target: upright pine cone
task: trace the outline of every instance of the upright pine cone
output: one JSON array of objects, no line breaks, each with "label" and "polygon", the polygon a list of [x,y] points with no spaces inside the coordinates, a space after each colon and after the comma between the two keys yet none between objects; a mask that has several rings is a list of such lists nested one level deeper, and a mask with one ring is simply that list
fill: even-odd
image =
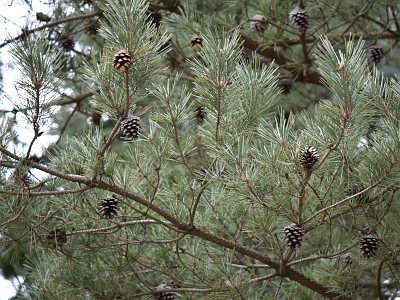
[{"label": "upright pine cone", "polygon": [[373,45],[375,46],[371,46],[368,50],[370,57],[372,61],[372,62],[376,64],[380,62],[384,55],[383,48],[377,45]]},{"label": "upright pine cone", "polygon": [[252,17],[253,21],[250,22],[250,27],[253,32],[261,33],[265,31],[267,23],[267,19],[262,15],[259,15],[257,14]]},{"label": "upright pine cone", "polygon": [[130,66],[131,61],[131,57],[128,51],[124,49],[114,55],[114,60],[113,58],[114,66],[115,66],[122,72],[127,72]]},{"label": "upright pine cone", "polygon": [[283,94],[289,94],[292,87],[292,83],[291,80],[285,78],[278,80],[278,85],[282,90]]},{"label": "upright pine cone", "polygon": [[122,122],[121,121],[120,128],[125,138],[130,139],[136,139],[139,137],[141,125],[141,121],[140,117],[128,115]]},{"label": "upright pine cone", "polygon": [[308,13],[305,9],[298,7],[297,7],[289,13],[289,18],[291,21],[299,31],[306,31],[309,25],[308,20]]},{"label": "upright pine cone", "polygon": [[119,204],[119,200],[114,196],[109,197],[98,200],[98,208],[103,217],[107,219],[111,219],[112,218],[118,214],[117,212]]},{"label": "upright pine cone", "polygon": [[283,232],[285,236],[285,242],[287,247],[293,249],[299,248],[300,247],[302,242],[302,238],[304,235],[304,233],[300,226],[294,223],[289,225],[284,228]]},{"label": "upright pine cone", "polygon": [[[162,292],[154,295],[154,299],[159,300],[168,300],[175,299],[175,293],[173,292]],[[155,288],[157,289],[155,290],[162,290],[175,288],[178,286],[173,282],[171,280],[171,282],[163,284],[161,284]]]},{"label": "upright pine cone", "polygon": [[364,235],[360,240],[360,251],[364,257],[365,257],[368,259],[375,255],[375,254],[378,249],[379,245],[379,241],[375,236],[371,235]]},{"label": "upright pine cone", "polygon": [[301,151],[302,154],[299,161],[302,166],[306,169],[311,169],[318,160],[319,156],[316,150],[313,146],[308,146],[310,147],[306,147],[303,149]]}]

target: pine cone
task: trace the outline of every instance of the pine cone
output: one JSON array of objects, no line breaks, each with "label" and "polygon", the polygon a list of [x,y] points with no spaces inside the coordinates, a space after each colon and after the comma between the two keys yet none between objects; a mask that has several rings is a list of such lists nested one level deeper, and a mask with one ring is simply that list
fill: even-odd
[{"label": "pine cone", "polygon": [[371,59],[373,63],[378,64],[383,57],[384,55],[383,48],[377,45],[373,45],[375,46],[371,46],[368,51]]},{"label": "pine cone", "polygon": [[102,117],[101,113],[98,111],[94,109],[92,109],[91,108],[89,117],[87,121],[89,124],[93,124],[97,126],[100,126],[101,117]]},{"label": "pine cone", "polygon": [[257,14],[252,17],[253,21],[250,22],[250,27],[253,32],[261,33],[265,31],[267,24],[267,20],[263,15],[259,15]]},{"label": "pine cone", "polygon": [[198,106],[195,110],[196,114],[196,117],[199,122],[202,122],[205,118],[207,114],[206,110],[205,112],[205,107],[203,106]]},{"label": "pine cone", "polygon": [[302,155],[299,162],[305,169],[311,169],[318,160],[319,156],[316,150],[313,146],[308,146],[310,147],[305,147],[305,148],[301,150]]},{"label": "pine cone", "polygon": [[70,51],[74,49],[75,42],[72,36],[64,36],[59,39],[59,45],[66,51]]},{"label": "pine cone", "polygon": [[124,49],[114,55],[114,60],[113,58],[114,66],[115,66],[122,72],[127,72],[130,66],[131,61],[131,57],[128,51]]},{"label": "pine cone", "polygon": [[191,39],[191,41],[190,42],[192,47],[193,47],[198,51],[200,51],[202,44],[202,40],[203,42],[202,38],[196,35]]},{"label": "pine cone", "polygon": [[117,212],[119,204],[119,200],[114,196],[109,197],[98,200],[98,208],[103,217],[103,218],[110,219],[117,215],[118,214]]},{"label": "pine cone", "polygon": [[91,35],[96,35],[100,27],[100,25],[98,21],[91,21],[87,23],[86,28],[88,34]]},{"label": "pine cone", "polygon": [[[366,189],[367,187],[364,183],[360,182],[361,183],[355,184],[352,187],[348,189],[346,197],[351,196],[360,192]],[[364,193],[360,195],[353,198],[352,197],[352,202],[359,203],[370,203],[373,199],[370,198],[368,192],[364,192]]]},{"label": "pine cone", "polygon": [[308,13],[306,10],[299,7],[297,7],[289,13],[289,18],[295,26],[299,31],[306,31],[309,25],[308,20]]},{"label": "pine cone", "polygon": [[360,251],[364,257],[365,257],[368,259],[375,255],[375,254],[378,249],[379,245],[379,241],[375,236],[371,235],[364,235],[360,240]]},{"label": "pine cone", "polygon": [[150,12],[148,18],[148,19],[153,25],[154,23],[156,27],[159,27],[161,23],[160,22],[162,19],[162,15],[158,12]]},{"label": "pine cone", "polygon": [[131,116],[127,116],[122,122],[121,121],[120,128],[125,138],[130,139],[137,139],[139,136],[141,125],[141,121],[140,117],[129,115]]},{"label": "pine cone", "polygon": [[285,236],[285,242],[288,248],[295,249],[300,247],[302,242],[302,238],[304,235],[304,233],[300,226],[294,223],[289,225],[284,228],[283,232]]},{"label": "pine cone", "polygon": [[[172,45],[171,44],[168,40],[167,42],[162,45],[158,50],[159,53],[163,51]],[[156,39],[155,45],[156,44],[160,41],[160,40],[162,36],[163,35],[158,35]]]},{"label": "pine cone", "polygon": [[241,55],[239,62],[242,66],[244,65],[248,65],[250,63],[251,59],[250,55],[248,54],[244,51],[243,52],[242,50]]},{"label": "pine cone", "polygon": [[82,2],[82,6],[87,5],[85,4],[89,5],[93,3],[93,0],[83,0]]},{"label": "pine cone", "polygon": [[278,86],[282,89],[282,93],[285,94],[289,94],[292,87],[292,83],[291,80],[284,78],[285,79],[280,79],[278,82]]},{"label": "pine cone", "polygon": [[[154,295],[154,299],[159,300],[168,300],[175,299],[175,293],[173,292],[162,292],[158,294],[156,294]],[[157,289],[155,290],[160,290],[176,288],[178,286],[173,282],[172,281],[170,282],[165,284],[161,284],[155,288]]]},{"label": "pine cone", "polygon": [[342,265],[347,267],[348,266],[354,263],[353,262],[353,261],[350,255],[350,253],[346,253],[341,256],[340,257],[340,261]]},{"label": "pine cone", "polygon": [[29,171],[25,172],[21,174],[20,173],[20,172],[16,170],[14,174],[14,178],[17,183],[21,184],[25,187],[29,187],[32,183],[32,179],[29,173]]},{"label": "pine cone", "polygon": [[51,17],[50,17],[47,15],[43,13],[39,12],[37,13],[36,14],[36,19],[39,21],[44,22],[48,23],[47,22],[51,21]]},{"label": "pine cone", "polygon": [[50,231],[46,238],[50,241],[48,242],[55,244],[53,245],[58,246],[62,247],[67,241],[67,238],[65,230],[57,228],[54,230]]}]

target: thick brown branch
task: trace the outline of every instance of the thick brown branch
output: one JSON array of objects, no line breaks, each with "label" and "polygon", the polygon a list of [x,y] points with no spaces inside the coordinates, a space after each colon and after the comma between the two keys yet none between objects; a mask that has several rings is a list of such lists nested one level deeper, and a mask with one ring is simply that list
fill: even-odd
[{"label": "thick brown branch", "polygon": [[[168,212],[156,205],[152,202],[140,196],[121,188],[103,182],[95,183],[90,179],[81,176],[65,174],[53,169],[29,160],[26,160],[27,164],[33,167],[55,176],[74,182],[95,186],[100,189],[106,190],[133,200],[148,208],[174,225],[177,230],[185,232],[187,234],[192,235],[211,242],[217,245],[233,250],[257,260],[268,265],[276,270],[280,270],[280,263],[272,259],[266,255],[242,245],[213,234],[204,229],[197,228],[181,220],[176,218]],[[322,285],[290,267],[286,266],[284,272],[284,276],[289,278],[318,293],[324,297],[347,300],[349,298],[339,293],[331,291],[328,287]],[[0,148],[1,152],[10,157],[16,160],[22,160],[18,156],[1,147]]]},{"label": "thick brown branch", "polygon": [[256,52],[263,56],[267,58],[273,59],[277,64],[281,65],[286,63],[286,59],[283,53],[275,51],[274,49],[270,47],[264,48],[259,43],[259,42],[247,36],[241,35],[240,40],[243,44],[244,47]]},{"label": "thick brown branch", "polygon": [[[395,35],[387,30],[382,32],[372,32],[367,34],[365,33],[354,33],[350,32],[345,34],[326,34],[327,38],[332,41],[339,39],[354,37],[356,40],[361,38],[365,40],[374,39],[399,39],[399,34]],[[274,45],[281,47],[285,47],[290,46],[297,45],[301,44],[301,38],[284,38],[286,39],[278,40],[274,41]],[[317,36],[306,36],[304,40],[307,43],[313,43],[320,38]]]},{"label": "thick brown branch", "polygon": [[[241,245],[220,237],[212,234],[203,230],[196,228],[194,228],[189,231],[189,234],[199,237],[203,239],[219,245],[236,251],[242,254],[246,255],[262,262],[279,271],[279,263],[271,259],[267,256],[261,253]],[[308,277],[297,271],[289,267],[286,267],[285,272],[285,276],[293,280],[326,297],[330,298],[341,299],[346,300],[351,299],[341,294],[332,291],[327,287],[322,285]]]}]

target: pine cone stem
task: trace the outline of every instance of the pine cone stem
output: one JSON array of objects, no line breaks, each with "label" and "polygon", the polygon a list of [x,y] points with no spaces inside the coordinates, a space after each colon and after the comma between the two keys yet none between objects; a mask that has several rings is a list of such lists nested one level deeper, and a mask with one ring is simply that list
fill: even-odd
[{"label": "pine cone stem", "polygon": [[102,148],[98,153],[99,158],[103,157],[105,153],[105,152],[109,147],[113,141],[118,135],[120,130],[120,125],[124,118],[125,117],[120,117],[114,127],[112,131],[104,144]]},{"label": "pine cone stem", "polygon": [[[130,105],[130,100],[131,96],[129,90],[129,75],[127,71],[124,75],[125,83],[125,91],[126,99],[124,113],[123,117],[125,118],[128,114]],[[135,89],[135,93],[137,90],[137,86]]]},{"label": "pine cone stem", "polygon": [[292,248],[287,247],[284,252],[281,265],[279,271],[279,275],[281,276],[285,276],[286,272],[286,264],[288,260],[289,260],[291,256],[291,255],[296,251]]}]

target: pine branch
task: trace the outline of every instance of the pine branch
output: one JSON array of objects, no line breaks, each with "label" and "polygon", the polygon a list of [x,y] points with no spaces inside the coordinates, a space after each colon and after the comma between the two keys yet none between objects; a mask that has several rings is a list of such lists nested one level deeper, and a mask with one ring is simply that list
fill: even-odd
[{"label": "pine branch", "polygon": [[275,63],[279,64],[280,65],[284,65],[287,61],[285,57],[283,52],[273,50],[271,47],[263,47],[263,46],[259,44],[259,42],[245,35],[241,34],[240,37],[239,41],[242,42],[244,47],[256,52],[261,55],[265,57],[275,61]]},{"label": "pine branch", "polygon": [[62,19],[49,23],[46,24],[33,29],[28,30],[24,30],[23,33],[11,39],[7,40],[1,44],[0,43],[0,48],[1,48],[15,41],[22,39],[31,34],[45,29],[48,28],[54,27],[60,24],[66,23],[72,21],[86,19],[96,16],[99,16],[103,14],[103,13],[104,12],[100,11],[98,12],[94,12],[94,13],[77,16],[69,17]]},{"label": "pine branch", "polygon": [[[56,102],[58,106],[59,105],[66,105],[74,103],[78,104],[87,98],[93,96],[93,92],[86,92],[73,98],[63,100],[59,100]],[[96,92],[99,92],[100,90],[101,89],[96,89]]]},{"label": "pine branch", "polygon": [[[242,254],[257,260],[270,266],[276,270],[280,270],[281,264],[273,260],[266,255],[242,245],[210,233],[206,230],[202,230],[181,220],[176,218],[165,210],[146,199],[124,189],[102,182],[95,182],[82,176],[72,175],[65,174],[51,168],[43,166],[35,162],[29,160],[25,162],[30,166],[52,175],[74,182],[85,184],[117,194],[135,201],[150,209],[170,222],[174,226],[176,231],[192,235],[211,242],[217,245],[234,250]],[[320,294],[326,297],[341,300],[348,300],[349,298],[339,293],[331,291],[329,288],[322,285],[301,273],[292,269],[292,268],[286,265],[284,272],[281,276],[287,277]],[[0,151],[10,157],[19,161],[22,159],[0,146]]]}]

